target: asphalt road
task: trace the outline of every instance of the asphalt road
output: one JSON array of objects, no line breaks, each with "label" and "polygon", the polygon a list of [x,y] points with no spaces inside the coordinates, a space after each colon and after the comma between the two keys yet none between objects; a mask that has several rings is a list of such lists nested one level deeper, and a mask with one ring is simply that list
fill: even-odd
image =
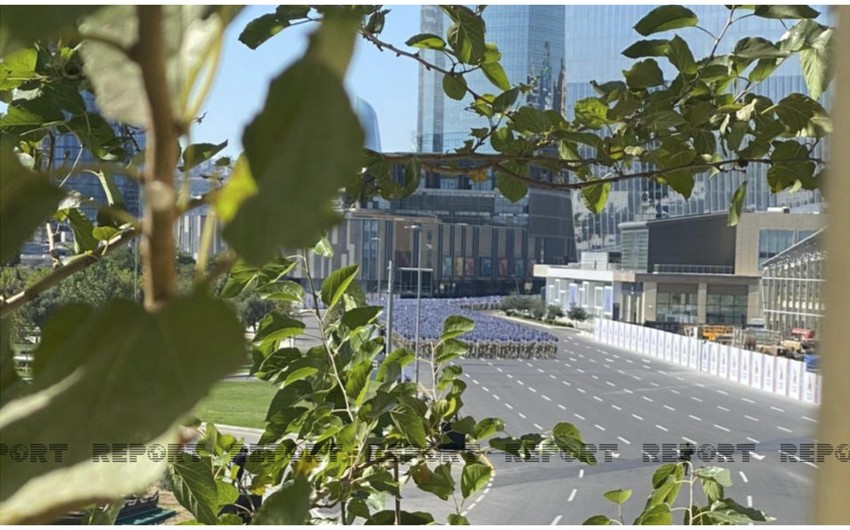
[{"label": "asphalt road", "polygon": [[[611,463],[603,463],[600,451],[596,467],[565,461],[555,455],[547,462],[529,463],[507,462],[504,457],[492,456],[496,471],[491,490],[469,510],[468,516],[473,524],[579,524],[594,513],[616,514],[616,508],[601,495],[610,489],[631,488],[634,496],[624,507],[624,518],[629,524],[640,511],[650,490],[651,475],[661,463],[644,461],[643,444],[677,444],[689,441],[697,445],[756,444],[749,462],[743,462],[740,450],[732,454],[732,462],[724,462],[724,457],[707,458],[705,464],[730,468],[734,485],[725,492],[740,503],[761,509],[783,524],[801,524],[809,520],[815,464],[796,461],[780,463],[779,443],[813,442],[818,407],[744,387],[600,343],[574,332],[554,330],[560,341],[559,355],[553,360],[466,360],[462,362],[469,386],[464,398],[467,412],[478,417],[497,416],[507,420],[509,433],[544,432],[560,421],[568,421],[580,428],[587,444],[617,444]],[[823,465],[848,465],[829,459]],[[698,466],[703,461],[696,455],[694,460]],[[705,503],[697,487],[698,501]]]}]

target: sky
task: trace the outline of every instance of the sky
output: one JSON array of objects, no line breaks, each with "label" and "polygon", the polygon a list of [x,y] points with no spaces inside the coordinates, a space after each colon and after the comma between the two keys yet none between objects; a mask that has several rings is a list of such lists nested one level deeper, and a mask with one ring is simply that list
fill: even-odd
[{"label": "sky", "polygon": [[[269,81],[278,75],[304,52],[312,25],[304,25],[287,28],[253,51],[238,40],[239,33],[249,21],[263,14],[274,12],[274,5],[248,6],[231,24],[225,39],[225,45],[215,84],[209,94],[201,114],[206,113],[201,124],[194,127],[191,141],[217,143],[226,139],[230,143],[222,154],[237,155],[241,150],[241,131],[261,109],[266,95]],[[346,79],[346,87],[350,95],[362,97],[373,106],[377,114],[383,152],[411,151],[417,118],[418,66],[413,60],[387,52],[380,52],[373,46],[359,39]],[[407,39],[419,32],[419,5],[390,6],[381,39],[402,47]]]}]

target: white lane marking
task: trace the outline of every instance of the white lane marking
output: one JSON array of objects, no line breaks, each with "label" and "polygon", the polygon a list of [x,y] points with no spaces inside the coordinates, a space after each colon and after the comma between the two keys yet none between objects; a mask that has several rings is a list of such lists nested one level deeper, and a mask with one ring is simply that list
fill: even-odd
[{"label": "white lane marking", "polygon": [[583,478],[585,472],[584,468],[581,468],[579,471],[579,478]]},{"label": "white lane marking", "polygon": [[543,430],[542,426],[536,423],[534,423],[533,426],[537,429],[542,431]]},{"label": "white lane marking", "polygon": [[625,372],[623,370],[619,369],[616,371],[621,374],[625,374]]},{"label": "white lane marking", "polygon": [[639,360],[642,360],[640,361],[647,364],[651,364],[651,360],[644,358],[643,358]]},{"label": "white lane marking", "polygon": [[566,410],[566,407],[561,404],[558,404],[558,407],[563,410]]},{"label": "white lane marking", "polygon": [[581,373],[585,373],[585,371],[583,369],[579,368],[577,368],[577,372]]},{"label": "white lane marking", "polygon": [[583,421],[586,419],[578,413],[574,413],[574,416],[579,419]]},{"label": "white lane marking", "polygon": [[494,394],[493,393],[493,398],[497,400],[500,400],[500,397],[498,395]]},{"label": "white lane marking", "polygon": [[557,377],[553,374],[549,374],[549,377],[552,379],[557,379]]},{"label": "white lane marking", "polygon": [[626,363],[627,362],[631,364],[634,364],[634,361],[630,359],[626,359]]},{"label": "white lane marking", "polygon": [[616,354],[612,354],[615,359],[620,359],[620,356]]},{"label": "white lane marking", "polygon": [[591,358],[592,359],[589,359],[591,363],[594,363],[595,365],[596,361],[597,360],[595,360]]},{"label": "white lane marking", "polygon": [[701,421],[701,418],[691,414],[689,414],[688,417],[697,421]]},{"label": "white lane marking", "polygon": [[482,390],[486,391],[484,392],[489,392],[489,390],[486,386],[482,386]]},{"label": "white lane marking", "polygon": [[551,525],[557,525],[560,520],[561,520],[563,516],[561,515],[557,515],[550,524]]},{"label": "white lane marking", "polygon": [[765,457],[765,455],[761,455],[755,452],[750,451],[752,452],[748,453],[755,458],[760,461],[764,459]]},{"label": "white lane marking", "polygon": [[657,369],[657,372],[663,375],[667,375],[667,372],[659,369],[658,371]]},{"label": "white lane marking", "polygon": [[604,355],[605,353],[606,355],[606,352],[602,350],[597,348],[596,351]]},{"label": "white lane marking", "polygon": [[504,371],[502,369],[497,367],[497,371],[501,373],[502,372]]},{"label": "white lane marking", "polygon": [[526,362],[526,365],[530,367],[533,367],[532,363],[528,362]]},{"label": "white lane marking", "polygon": [[604,367],[609,369],[611,368],[610,364],[606,363],[603,363],[603,365]]},{"label": "white lane marking", "polygon": [[697,382],[696,384],[695,382],[696,386],[700,387],[705,388],[706,385],[702,383]]},{"label": "white lane marking", "polygon": [[790,429],[786,428],[782,426],[777,426],[777,429],[781,430],[785,432],[791,433],[794,432]]},{"label": "white lane marking", "polygon": [[759,419],[748,415],[744,415],[745,418],[758,423]]},{"label": "white lane marking", "polygon": [[594,424],[594,426],[598,429],[602,431],[603,431],[607,430],[603,427],[597,424]]},{"label": "white lane marking", "polygon": [[586,391],[584,389],[580,388],[577,387],[577,390],[581,393],[586,393]]},{"label": "white lane marking", "polygon": [[752,442],[757,444],[760,443],[759,440],[755,439],[751,437],[747,437],[747,441],[748,440]]},{"label": "white lane marking", "polygon": [[727,428],[717,424],[714,424],[714,427],[724,431],[727,432],[731,432],[730,429]]},{"label": "white lane marking", "polygon": [[551,397],[550,399],[549,397],[545,395],[541,395],[542,398],[547,401],[551,401]]},{"label": "white lane marking", "polygon": [[660,385],[659,384],[654,382],[650,382],[651,385],[655,387],[660,387]]},{"label": "white lane marking", "polygon": [[539,373],[544,373],[546,372],[542,369],[539,368],[537,369]]},{"label": "white lane marking", "polygon": [[486,361],[486,363],[490,366],[492,366],[492,362],[490,361]]},{"label": "white lane marking", "polygon": [[482,496],[490,492],[488,491],[492,488],[488,487],[483,490]]},{"label": "white lane marking", "polygon": [[622,411],[622,408],[616,405],[612,404],[611,407],[619,411]]},{"label": "white lane marking", "polygon": [[623,389],[626,393],[633,394],[635,393],[632,390],[625,388]]},{"label": "white lane marking", "polygon": [[537,390],[532,387],[528,387],[529,390],[534,393],[537,393]]},{"label": "white lane marking", "polygon": [[628,445],[632,444],[631,443],[630,441],[622,437],[618,436],[618,439],[623,442],[627,444]]},{"label": "white lane marking", "polygon": [[612,387],[616,387],[616,386],[613,382],[607,381],[606,380],[606,384]]},{"label": "white lane marking", "polygon": [[477,502],[472,502],[467,509],[467,512],[473,509],[477,504]]},{"label": "white lane marking", "polygon": [[682,439],[692,444],[697,445],[697,443],[693,440],[684,436],[682,436]]},{"label": "white lane marking", "polygon": [[572,364],[565,362],[563,363],[569,368],[573,367],[572,366]]},{"label": "white lane marking", "polygon": [[739,471],[739,474],[744,483],[748,483],[748,479],[746,475],[743,471]]},{"label": "white lane marking", "polygon": [[634,379],[639,381],[642,380],[639,376],[635,375],[630,376]]},{"label": "white lane marking", "polygon": [[571,492],[571,493],[568,499],[568,502],[572,502],[576,496],[577,490],[575,487]]},{"label": "white lane marking", "polygon": [[799,457],[793,454],[781,451],[780,452],[781,456],[783,454],[794,459],[795,461],[806,464],[816,469],[818,468],[818,466],[812,462],[800,459]]},{"label": "white lane marking", "polygon": [[802,419],[812,422],[816,422],[818,421],[814,419],[806,416],[802,416]]},{"label": "white lane marking", "polygon": [[597,380],[600,378],[596,375],[592,375],[591,377],[596,380]]},{"label": "white lane marking", "polygon": [[717,408],[726,412],[730,412],[730,409],[720,405],[717,405]]},{"label": "white lane marking", "polygon": [[676,394],[680,394],[680,392],[678,390],[674,389],[668,389],[672,392]]},{"label": "white lane marking", "polygon": [[752,497],[751,495],[747,495],[747,506],[751,508],[753,506],[753,502]]},{"label": "white lane marking", "polygon": [[725,390],[716,389],[715,391],[720,394],[723,395],[728,395],[728,392],[724,391]]},{"label": "white lane marking", "polygon": [[641,421],[643,421],[643,418],[640,416],[635,414],[631,414],[631,416]]},{"label": "white lane marking", "polygon": [[513,408],[513,406],[508,403],[505,403],[505,405],[508,409],[512,410]]},{"label": "white lane marking", "polygon": [[653,400],[647,396],[642,396],[642,397],[645,401],[652,402],[653,402]]},{"label": "white lane marking", "polygon": [[566,381],[562,381],[563,384],[567,386],[571,386],[571,384],[570,383]]},{"label": "white lane marking", "polygon": [[475,379],[472,379],[472,382],[477,385],[480,383]]},{"label": "white lane marking", "polygon": [[520,412],[521,413],[518,413],[519,416],[524,419],[528,419],[527,418],[524,414]]},{"label": "white lane marking", "polygon": [[603,399],[597,396],[593,396],[593,399],[599,401],[599,402],[603,402]]},{"label": "white lane marking", "polygon": [[694,396],[690,396],[691,399],[696,401],[698,402],[702,402],[704,401],[700,398]]},{"label": "white lane marking", "polygon": [[669,432],[669,430],[663,426],[658,424],[656,424],[655,427],[665,432]]},{"label": "white lane marking", "polygon": [[748,398],[742,397],[741,399],[744,401],[748,402],[752,404],[756,403],[755,402],[754,400]]},{"label": "white lane marking", "polygon": [[507,377],[511,379],[513,379],[513,375],[509,374],[507,374]]},{"label": "white lane marking", "polygon": [[607,362],[612,363],[614,362],[613,359],[606,357],[605,360]]},{"label": "white lane marking", "polygon": [[517,383],[522,386],[524,386],[524,384],[521,380],[517,380]]},{"label": "white lane marking", "polygon": [[671,411],[675,411],[676,409],[670,406],[665,404],[663,407]]},{"label": "white lane marking", "polygon": [[577,359],[573,357],[569,357],[570,360],[574,362],[577,362]]},{"label": "white lane marking", "polygon": [[783,413],[786,411],[778,407],[772,406],[770,406],[770,409]]},{"label": "white lane marking", "polygon": [[675,376],[677,380],[682,381],[684,381],[684,378],[680,376]]}]

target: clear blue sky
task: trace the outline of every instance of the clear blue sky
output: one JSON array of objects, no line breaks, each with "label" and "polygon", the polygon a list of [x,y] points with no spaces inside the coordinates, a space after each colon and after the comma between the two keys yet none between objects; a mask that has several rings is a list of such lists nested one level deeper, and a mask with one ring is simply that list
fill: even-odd
[{"label": "clear blue sky", "polygon": [[[230,26],[216,81],[203,110],[207,113],[202,123],[193,129],[192,141],[218,143],[225,139],[230,140],[226,154],[235,155],[241,151],[241,131],[261,108],[266,95],[268,83],[304,52],[312,24],[287,28],[254,51],[238,41],[238,35],[247,22],[260,15],[274,11],[275,5],[248,6]],[[350,94],[363,98],[373,106],[378,116],[383,151],[410,151],[417,118],[417,64],[412,60],[386,52],[380,52],[373,46],[360,40],[347,77],[347,88]],[[381,39],[400,46],[411,36],[419,32],[419,5],[414,5],[391,6]]]}]

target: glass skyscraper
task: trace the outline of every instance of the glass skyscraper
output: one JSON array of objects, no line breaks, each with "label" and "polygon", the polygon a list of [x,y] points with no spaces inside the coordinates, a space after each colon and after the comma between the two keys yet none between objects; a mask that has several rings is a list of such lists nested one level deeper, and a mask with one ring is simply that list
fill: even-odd
[{"label": "glass skyscraper", "polygon": [[[770,193],[766,179],[766,167],[752,164],[745,173],[724,173],[710,179],[698,175],[691,199],[686,200],[665,186],[641,179],[613,183],[606,209],[599,215],[592,214],[584,206],[578,193],[573,195],[573,221],[578,251],[617,249],[620,245],[618,225],[623,222],[725,211],[735,190],[745,178],[749,181],[745,209],[762,210],[776,206],[816,209],[822,198],[818,191]],[[567,117],[572,119],[576,100],[598,95],[590,85],[591,81],[604,82],[622,78],[622,71],[629,68],[634,61],[622,55],[622,51],[635,42],[644,38],[633,29],[634,24],[655,7],[651,5],[600,5],[586,6],[566,6],[565,49]],[[806,87],[796,58],[784,63],[754,91],[776,101],[793,92],[806,93]],[[727,54],[742,37],[762,36],[776,42],[786,30],[780,22],[753,16],[732,25],[722,41],[718,51]],[[707,56],[714,45],[714,38],[694,28],[683,28],[649,37],[655,39],[681,34],[688,43],[696,59]],[[728,9],[719,5],[687,6],[698,15],[701,26],[716,34],[720,33],[728,17]],[[675,69],[662,57],[658,61],[667,78],[675,77]],[[822,14],[819,21],[829,18],[827,7],[816,7]]]}]

